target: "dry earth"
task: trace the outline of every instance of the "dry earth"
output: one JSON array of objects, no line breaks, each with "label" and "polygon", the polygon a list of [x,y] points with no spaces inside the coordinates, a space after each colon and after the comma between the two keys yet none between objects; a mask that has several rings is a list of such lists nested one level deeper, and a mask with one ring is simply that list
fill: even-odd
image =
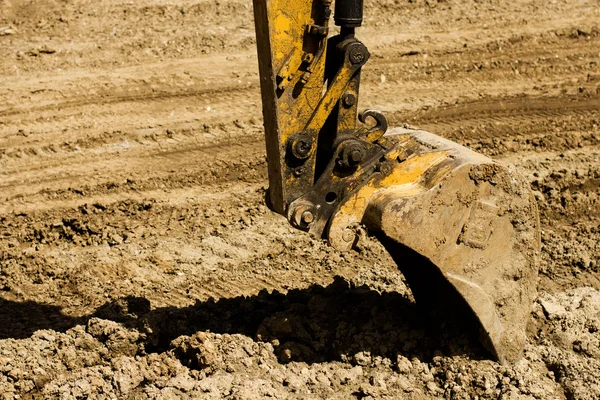
[{"label": "dry earth", "polygon": [[252,11],[250,0],[0,0],[0,399],[66,398],[228,398],[232,399],[407,398],[600,399],[600,5],[599,0],[366,0],[366,23],[359,33],[374,55],[364,72],[362,104],[385,111],[395,125],[406,123],[430,130],[498,159],[513,162],[530,181],[541,210],[543,249],[537,298],[530,319],[525,357],[515,366],[505,367],[488,360],[476,341],[451,324],[439,327],[420,313],[393,262],[376,241],[367,239],[356,252],[341,254],[294,228],[263,205],[266,173]]}]

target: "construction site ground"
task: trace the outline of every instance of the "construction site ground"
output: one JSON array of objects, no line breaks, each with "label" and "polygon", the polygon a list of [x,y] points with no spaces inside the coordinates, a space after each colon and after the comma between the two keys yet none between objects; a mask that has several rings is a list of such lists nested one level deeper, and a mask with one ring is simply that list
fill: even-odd
[{"label": "construction site ground", "polygon": [[398,269],[375,238],[365,238],[354,252],[340,253],[292,226],[264,205],[267,180],[252,5],[250,0],[0,0],[0,399],[214,398],[241,399],[367,399],[404,398],[599,399],[600,387],[600,3],[596,0],[367,0],[365,25],[357,32],[373,54],[363,73],[360,106],[383,110],[393,126],[407,124],[429,130],[499,160],[514,163],[531,184],[540,209],[542,240],[538,294],[530,317],[523,360],[509,367],[494,362],[475,340],[451,322],[440,326],[417,307]]}]

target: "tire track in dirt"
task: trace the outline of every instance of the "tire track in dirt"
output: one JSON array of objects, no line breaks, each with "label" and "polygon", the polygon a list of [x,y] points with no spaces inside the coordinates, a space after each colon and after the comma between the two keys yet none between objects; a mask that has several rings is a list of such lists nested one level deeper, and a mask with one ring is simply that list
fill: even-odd
[{"label": "tire track in dirt", "polygon": [[[450,107],[444,107],[405,118],[404,121],[452,139],[467,141],[518,136],[516,137],[523,138],[537,134],[547,128],[551,119],[560,119],[573,120],[580,126],[586,124],[592,128],[600,123],[600,98],[555,98],[529,97],[522,98],[506,98],[486,100],[468,103]],[[390,117],[391,121],[398,122],[403,120],[396,114]],[[501,126],[495,129],[485,129],[493,126]],[[554,132],[548,132],[549,135],[561,135]],[[507,127],[514,127],[503,132],[502,130]],[[530,129],[537,124],[539,129]]]},{"label": "tire track in dirt", "polygon": [[[36,113],[41,114],[38,118],[42,118],[46,115],[53,115],[54,112],[59,111],[67,115],[71,109],[78,109],[88,106],[100,106],[111,105],[121,103],[143,103],[184,99],[181,102],[205,101],[210,98],[215,98],[230,96],[234,92],[239,99],[245,97],[244,92],[255,95],[256,89],[256,85],[240,88],[241,85],[217,87],[212,86],[188,87],[180,91],[171,90],[160,93],[156,93],[156,89],[149,90],[132,94],[122,94],[111,92],[99,93],[98,96],[92,97],[88,95],[72,96],[67,100],[59,101],[45,106],[17,107],[0,109],[0,117],[9,117],[26,113]],[[67,97],[63,93],[62,97]]]},{"label": "tire track in dirt", "polygon": [[[124,160],[107,160],[100,158],[90,161],[83,158],[52,168],[45,166],[37,171],[13,172],[10,179],[3,182],[2,188],[3,200],[0,212],[22,212],[39,208],[49,208],[59,206],[69,200],[80,202],[85,201],[100,200],[103,193],[115,199],[131,197],[131,192],[137,196],[141,191],[148,191],[160,187],[164,191],[186,186],[204,186],[208,184],[217,189],[230,182],[242,179],[246,181],[264,181],[266,174],[266,166],[263,153],[264,144],[255,137],[247,137],[210,146],[193,147],[186,145],[179,149],[168,152],[144,154],[137,157],[128,157]],[[90,182],[89,170],[103,170]],[[56,176],[50,180],[49,175]]]},{"label": "tire track in dirt", "polygon": [[509,98],[486,100],[475,103],[462,104],[452,107],[442,107],[414,118],[414,122],[423,121],[428,121],[444,128],[454,128],[462,122],[468,124],[485,123],[487,118],[494,122],[503,122],[507,118],[514,119],[518,123],[531,120],[570,115],[583,116],[598,115],[600,108],[600,98],[538,98],[526,97],[524,98]]}]

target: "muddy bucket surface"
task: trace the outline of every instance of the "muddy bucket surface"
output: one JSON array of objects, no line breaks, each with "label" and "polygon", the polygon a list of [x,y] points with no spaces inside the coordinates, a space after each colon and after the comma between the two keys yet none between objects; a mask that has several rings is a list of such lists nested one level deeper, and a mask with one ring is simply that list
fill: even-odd
[{"label": "muddy bucket surface", "polygon": [[[540,232],[537,206],[528,184],[511,165],[503,164],[428,132],[404,129],[391,130],[390,138],[397,137],[410,152],[410,156],[397,162],[389,175],[369,182],[341,205],[330,224],[329,239],[334,246],[345,250],[349,244],[344,239],[344,232],[360,223],[375,232],[392,255],[413,291],[416,301],[434,307],[459,296],[464,309],[459,311],[473,314],[480,327],[482,342],[501,363],[512,363],[520,358],[524,347],[526,326],[537,285],[537,260],[540,244]],[[430,267],[406,262],[406,251],[415,252],[429,262]]]}]

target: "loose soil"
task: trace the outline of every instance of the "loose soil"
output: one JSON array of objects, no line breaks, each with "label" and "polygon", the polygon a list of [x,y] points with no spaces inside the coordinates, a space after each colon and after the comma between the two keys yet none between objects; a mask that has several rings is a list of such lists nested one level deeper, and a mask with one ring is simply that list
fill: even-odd
[{"label": "loose soil", "polygon": [[281,399],[413,398],[600,399],[600,4],[593,0],[480,0],[366,0],[366,21],[359,34],[374,55],[364,70],[361,105],[383,110],[394,125],[409,124],[437,133],[492,157],[515,164],[532,185],[540,210],[543,233],[538,294],[531,314],[524,358],[514,366],[500,366],[459,326],[436,324],[418,309],[395,264],[375,239],[366,238],[356,251],[342,254],[295,228],[263,205],[267,182],[252,9],[250,0],[101,0],[0,0],[0,399],[210,398],[251,399],[270,397]]}]

